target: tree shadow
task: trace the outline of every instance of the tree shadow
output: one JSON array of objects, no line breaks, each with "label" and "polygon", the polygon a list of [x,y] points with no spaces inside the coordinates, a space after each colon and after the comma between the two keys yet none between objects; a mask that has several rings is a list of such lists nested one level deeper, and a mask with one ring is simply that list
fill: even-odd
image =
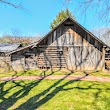
[{"label": "tree shadow", "polygon": [[[98,90],[95,93],[94,97],[95,97],[92,103],[95,105],[96,101],[98,101],[98,98],[101,92],[104,91],[110,91],[110,89],[109,87],[103,88],[99,88],[101,87],[96,84],[98,83],[93,82],[93,83],[86,86],[85,87],[80,85],[81,79],[85,78],[88,74],[86,72],[85,75],[79,78],[77,78],[74,80],[69,80],[68,82],[68,80],[64,83],[62,83],[66,78],[72,74],[71,71],[70,73],[61,79],[58,80],[53,84],[47,88],[46,89],[42,89],[44,90],[38,94],[35,95],[30,98],[25,102],[24,102],[16,108],[14,109],[17,110],[24,110],[22,109],[30,110],[34,110],[38,108],[44,104],[46,103],[53,98],[61,91],[66,91],[73,90],[73,92],[76,88],[79,92],[81,89],[81,92],[91,90]],[[0,89],[1,93],[0,94],[0,98],[2,101],[0,104],[0,109],[5,110],[6,110],[13,106],[16,102],[22,98],[23,98],[28,95],[31,90],[35,87],[39,85],[48,75],[43,77],[41,78],[43,79],[36,81],[32,81],[27,84],[25,84],[25,81],[11,81],[15,84],[8,88],[9,89],[4,90],[4,86],[9,83],[10,83],[10,81],[6,81],[0,84]],[[20,89],[19,90],[14,92],[12,95],[7,98],[5,97],[9,92],[15,88],[16,87],[20,87]],[[68,84],[69,85],[74,83],[78,84],[74,87],[67,88]],[[55,72],[51,72],[52,75]],[[102,84],[105,86],[107,85]]]},{"label": "tree shadow", "polygon": [[[33,81],[27,85],[28,84],[25,84],[24,82],[26,81],[21,81],[19,82],[15,81],[12,79],[11,79],[8,81],[4,81],[4,82],[0,84],[0,89],[1,95],[0,93],[0,98],[2,101],[0,104],[0,109],[5,110],[6,110],[12,106],[14,104],[20,99],[26,96],[27,94],[28,96],[28,94],[32,88],[36,87],[38,84],[48,76],[50,76],[48,75],[43,77],[42,78],[42,79],[37,81]],[[65,79],[62,79],[58,81],[52,86],[51,86],[47,89],[42,92],[36,96],[34,97],[33,98],[37,100],[38,98],[44,95],[50,90],[53,88],[55,88],[53,87],[57,85],[63,80]],[[15,88],[16,87],[20,87],[20,89],[16,92],[15,92],[10,96],[7,98],[5,98],[5,94],[6,96],[11,90]],[[14,86],[9,87],[8,89],[4,90],[6,84],[10,83],[10,82],[14,83]],[[67,74],[69,75],[65,76],[65,78],[69,76],[71,74]],[[53,71],[50,75],[53,74],[54,73]],[[22,83],[24,83],[22,86],[21,82]],[[32,99],[31,97],[30,101]]]},{"label": "tree shadow", "polygon": [[[68,81],[68,82],[63,84],[59,86],[57,85],[61,84],[62,81],[66,79],[70,74],[71,76],[71,73],[68,74],[68,75],[57,81],[52,85],[48,88],[46,89],[42,92],[33,97],[32,97],[27,101],[19,106],[16,110],[19,110],[24,108],[24,107],[28,109],[26,110],[33,110],[38,108],[47,102],[51,99],[61,91],[63,91],[65,86],[69,85],[70,84],[74,83],[80,80],[85,77],[87,76],[80,77],[82,78],[77,78],[76,80]],[[40,97],[43,97],[41,96],[46,96],[44,98],[40,99]],[[52,91],[50,94],[49,91],[52,90]]]},{"label": "tree shadow", "polygon": [[[4,90],[3,89],[6,84],[10,82],[10,81],[4,82],[0,84],[1,88],[1,90],[0,99],[3,100],[0,104],[0,109],[5,110],[6,110],[11,107],[14,103],[17,103],[15,102],[22,98],[26,96],[27,94],[28,96],[28,94],[32,88],[33,88],[39,84],[43,79],[42,80],[34,81],[30,83],[27,85],[24,84],[24,85],[19,84],[22,82],[23,84],[23,81],[18,82],[14,81],[12,81],[15,85],[16,86],[13,86],[7,89],[6,91]],[[13,94],[7,98],[5,98],[5,95],[9,93],[10,91],[11,90],[15,88],[13,87],[18,87],[19,86],[22,88],[16,92],[13,93],[15,94]]]},{"label": "tree shadow", "polygon": [[[35,87],[43,80],[48,76],[53,75],[51,74],[55,74],[53,73],[58,71],[60,70],[55,71],[51,70],[51,73],[47,75],[42,76],[42,79],[41,79],[37,81],[33,81],[27,85],[23,84],[25,85],[21,85],[20,83],[24,83],[26,81],[19,81],[21,82],[13,81],[18,77],[19,77],[16,72],[15,76],[14,74],[13,77],[8,79],[5,81],[1,83],[0,84],[0,91],[1,95],[0,93],[0,98],[2,101],[0,104],[0,109],[5,110],[9,108],[20,99],[24,97],[29,93],[31,89]],[[16,92],[15,92],[10,96],[7,98],[5,98],[5,95],[9,93],[13,88],[14,90],[14,87],[21,87],[21,89]],[[7,90],[4,90],[6,84],[10,83],[10,82],[14,83],[14,86],[9,87]],[[39,74],[43,74],[48,70],[46,70],[41,73]],[[49,89],[45,90],[48,91],[48,90]],[[54,88],[54,85],[53,86]],[[50,88],[51,90],[51,87]],[[45,94],[45,91],[44,92]]]}]

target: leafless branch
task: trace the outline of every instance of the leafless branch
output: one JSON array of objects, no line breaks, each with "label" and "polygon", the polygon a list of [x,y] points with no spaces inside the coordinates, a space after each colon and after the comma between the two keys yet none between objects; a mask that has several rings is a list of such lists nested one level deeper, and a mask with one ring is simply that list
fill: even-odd
[{"label": "leafless branch", "polygon": [[110,21],[110,0],[83,0],[79,1],[75,0],[65,0],[65,4],[66,2],[69,6],[69,4],[74,4],[72,5],[77,4],[78,8],[80,5],[79,11],[84,14],[85,13],[87,12],[94,13],[95,17],[97,16],[99,20],[106,21],[108,24]]},{"label": "leafless branch", "polygon": [[12,3],[5,0],[0,0],[0,2],[4,3],[5,4],[9,5],[15,8],[22,8],[22,5],[20,4],[17,5],[17,4]]}]

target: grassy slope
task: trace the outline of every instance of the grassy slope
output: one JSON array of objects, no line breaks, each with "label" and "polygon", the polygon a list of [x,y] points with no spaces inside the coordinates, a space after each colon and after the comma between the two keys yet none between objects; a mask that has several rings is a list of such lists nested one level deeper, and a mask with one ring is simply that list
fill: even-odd
[{"label": "grassy slope", "polygon": [[110,110],[110,83],[89,82],[85,81],[79,81],[59,80],[40,80],[38,81],[18,81],[0,82],[1,91],[0,96],[0,109],[3,110],[14,110],[12,109],[21,110],[36,110],[34,109],[41,110]]},{"label": "grassy slope", "polygon": [[[24,72],[12,72],[4,73],[0,73],[0,77],[16,76],[42,76],[51,74],[54,75],[66,75],[70,73],[71,73],[71,72],[65,69],[60,69],[62,70],[56,69],[52,70],[54,71],[48,70],[31,70]],[[91,76],[101,76],[110,77],[110,73],[105,73],[107,72],[98,71],[100,72],[86,72]],[[72,72],[72,74],[70,75],[76,76],[77,75],[81,75],[82,76],[86,74],[83,72]]]}]

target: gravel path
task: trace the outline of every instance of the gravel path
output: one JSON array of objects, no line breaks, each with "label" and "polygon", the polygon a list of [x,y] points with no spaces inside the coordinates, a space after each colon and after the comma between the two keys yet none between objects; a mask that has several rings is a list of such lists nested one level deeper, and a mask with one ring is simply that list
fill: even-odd
[{"label": "gravel path", "polygon": [[75,80],[79,80],[92,81],[105,82],[110,82],[110,78],[106,77],[102,77],[90,76],[72,76],[66,75],[68,76],[64,75],[60,75],[56,76],[57,75],[53,76],[52,75],[50,76],[41,77],[39,76],[21,76],[7,77],[0,78],[1,81],[5,81],[16,80],[34,80],[47,79],[51,80],[58,79],[62,79]]}]

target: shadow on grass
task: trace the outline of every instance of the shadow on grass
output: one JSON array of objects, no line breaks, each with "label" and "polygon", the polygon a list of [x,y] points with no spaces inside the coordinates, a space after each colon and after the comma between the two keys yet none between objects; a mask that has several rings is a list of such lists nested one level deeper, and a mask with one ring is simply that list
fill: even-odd
[{"label": "shadow on grass", "polygon": [[[19,75],[18,76],[16,71],[15,76],[13,75],[12,79],[10,79],[10,81],[6,81],[4,81],[4,82],[0,84],[0,100],[2,100],[2,102],[0,104],[0,109],[5,110],[7,110],[9,108],[20,99],[24,97],[29,93],[31,89],[38,85],[42,80],[46,78],[46,77],[47,76],[43,77],[43,79],[36,81],[34,81],[30,83],[27,85],[21,86],[23,85],[19,84],[24,82],[25,81],[20,81],[20,83],[19,82],[15,81],[12,81],[14,84],[15,85],[10,87],[6,90],[4,90],[6,84],[10,83],[9,82],[14,79],[18,77]],[[7,98],[5,98],[5,94],[6,96],[10,91],[11,90],[15,87],[18,87],[19,86],[23,88],[21,89],[16,92],[13,92],[15,93]],[[53,70],[51,73],[52,74],[46,75],[48,76],[54,74]],[[42,72],[41,74],[43,74]],[[46,70],[45,71],[46,73]]]},{"label": "shadow on grass", "polygon": [[[38,85],[42,80],[38,80],[40,81],[34,81],[31,83],[27,85],[21,86],[23,85],[19,85],[21,84],[14,81],[12,82],[15,83],[15,86],[8,88],[5,92],[3,89],[5,84],[9,82],[2,83],[0,86],[2,85],[1,90],[0,99],[3,100],[0,104],[0,109],[5,110],[7,110],[9,108],[17,101],[21,98],[22,98],[27,95],[28,95],[29,91],[34,87]],[[18,86],[22,87],[22,89],[21,89],[16,92],[13,93],[15,94],[13,94],[7,98],[3,97],[9,93],[9,91],[15,87]]]},{"label": "shadow on grass", "polygon": [[[14,109],[17,110],[25,110],[23,109],[30,110],[34,110],[38,108],[47,102],[51,99],[61,91],[67,91],[72,89],[72,90],[76,89],[81,90],[86,90],[95,89],[98,91],[95,94],[95,99],[98,97],[102,90],[101,88],[98,88],[94,86],[94,83],[90,85],[89,86],[84,88],[79,85],[76,86],[78,87],[66,88],[65,90],[65,86],[78,82],[80,82],[80,79],[81,79],[87,76],[87,74],[86,74],[80,78],[76,79],[77,80],[72,80],[65,82],[67,83],[63,83],[61,82],[70,75],[72,74],[71,72],[63,78],[59,80],[58,80],[52,85],[38,94],[32,97],[25,102],[21,104],[21,105]],[[32,89],[33,88],[37,86],[44,80],[46,76],[41,80],[35,81],[30,82],[29,84],[25,84],[24,81],[20,81],[20,83],[19,82],[15,81],[13,81],[14,85],[10,87],[6,90],[4,90],[4,86],[10,81],[4,82],[0,84],[1,90],[0,98],[2,101],[0,104],[0,109],[2,110],[6,110],[10,108],[12,106],[19,100],[24,97],[28,95],[28,94]],[[22,87],[22,88],[12,94],[12,95],[7,98],[5,98],[5,94],[6,96],[10,91],[12,89],[15,87],[20,87],[18,86]],[[54,74],[53,70],[50,75]],[[108,87],[106,90],[110,90]],[[22,85],[21,83],[24,83],[24,84]],[[93,100],[95,101],[96,101],[96,100]],[[42,97],[44,98],[41,98]]]},{"label": "shadow on grass", "polygon": [[[27,108],[27,110],[33,110],[38,108],[47,102],[51,99],[61,91],[67,91],[73,89],[71,90],[75,89],[82,90],[87,90],[94,89],[98,90],[95,95],[96,99],[97,99],[99,94],[101,93],[102,89],[93,87],[94,85],[95,84],[90,85],[86,88],[81,88],[80,86],[76,87],[70,88],[65,89],[64,87],[70,84],[77,83],[75,82],[80,82],[80,79],[84,78],[85,76],[86,78],[86,75],[82,77],[75,80],[71,80],[61,85],[59,85],[64,79],[68,77],[68,75],[64,77],[64,78],[57,81],[51,86],[39,94],[35,95],[37,96],[32,97],[27,101],[18,107],[16,110],[21,110],[19,109]],[[45,96],[43,95],[47,94],[44,98],[40,99],[40,97]],[[110,90],[108,87],[106,90]],[[52,91],[49,93],[49,92],[51,89]]]},{"label": "shadow on grass", "polygon": [[[36,86],[43,80],[48,76],[50,75],[47,75],[44,77],[43,78],[43,79],[36,81],[34,81],[30,83],[27,85],[24,84],[24,85],[19,84],[24,82],[25,81],[20,81],[20,83],[16,81],[12,81],[14,84],[15,85],[8,88],[9,89],[4,90],[6,84],[7,84],[11,81],[6,81],[0,84],[0,92],[1,90],[0,98],[2,101],[0,104],[0,109],[5,110],[6,110],[16,103],[18,100],[26,96],[31,90],[33,88]],[[61,82],[67,77],[71,74],[69,74],[62,79],[58,81],[53,85],[48,88],[36,96],[35,96],[28,100],[26,104],[32,99],[32,100],[35,99],[35,100],[40,99],[38,98],[46,94],[50,90],[56,86]],[[7,98],[5,98],[5,94],[6,95],[15,87],[22,87],[22,89],[20,89],[16,92],[15,92],[10,96]],[[22,105],[18,107],[18,109],[23,108],[21,107],[25,105],[25,103],[23,104]],[[32,104],[31,106],[33,107],[30,109],[38,108],[36,107]],[[50,76],[51,75],[54,74],[54,71],[51,71],[51,72]],[[50,100],[46,97],[45,96],[46,100]],[[55,91],[57,95],[57,91],[55,89]],[[46,69],[44,73],[40,73],[43,74],[46,72]],[[41,100],[39,103],[42,103],[43,104]],[[42,105],[38,104],[36,104],[40,106]],[[18,77],[17,75],[15,78]],[[44,100],[43,102],[45,102]],[[30,105],[29,103],[28,105]],[[27,109],[29,109],[28,107]]]}]

